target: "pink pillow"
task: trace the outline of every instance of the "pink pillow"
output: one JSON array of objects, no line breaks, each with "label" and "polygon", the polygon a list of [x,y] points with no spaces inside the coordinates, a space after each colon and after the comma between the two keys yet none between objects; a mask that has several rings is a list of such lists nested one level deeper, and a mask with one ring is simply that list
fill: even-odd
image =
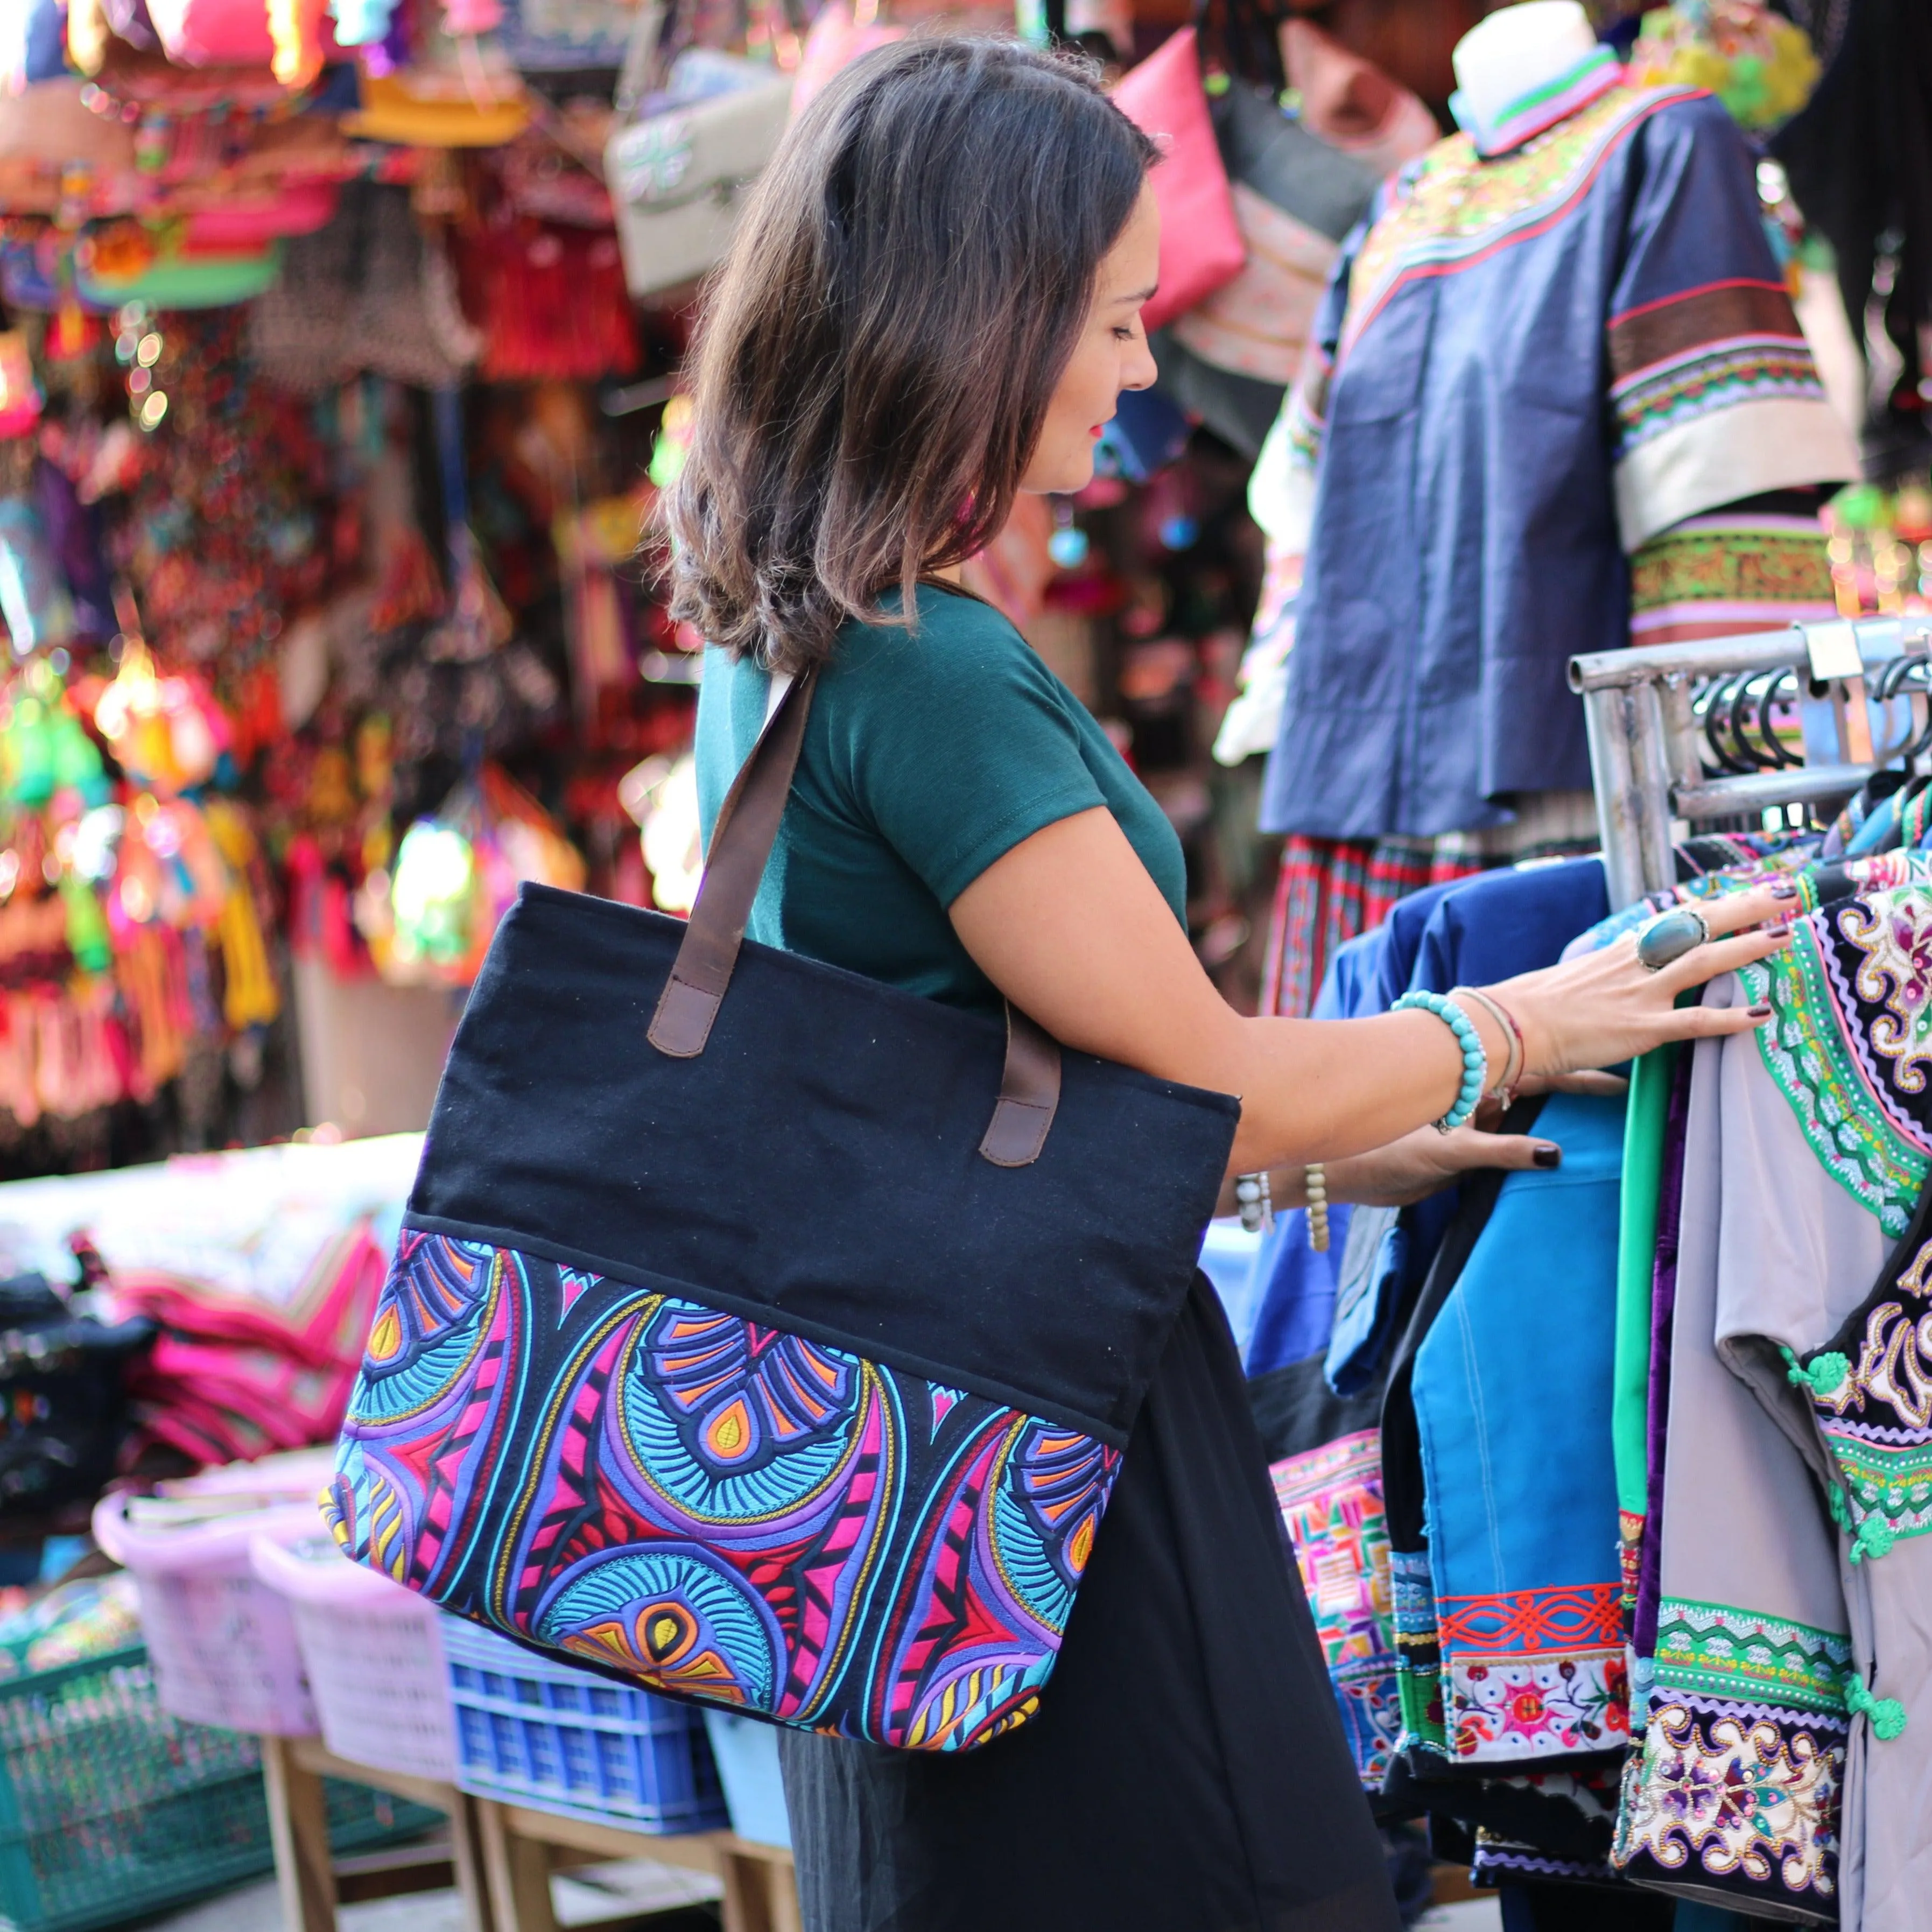
[{"label": "pink pillow", "polygon": [[1202,87],[1195,32],[1192,27],[1180,29],[1118,81],[1112,94],[1116,104],[1161,146],[1164,156],[1150,175],[1162,222],[1159,290],[1142,311],[1149,331],[1161,327],[1232,280],[1245,263],[1245,251]]}]

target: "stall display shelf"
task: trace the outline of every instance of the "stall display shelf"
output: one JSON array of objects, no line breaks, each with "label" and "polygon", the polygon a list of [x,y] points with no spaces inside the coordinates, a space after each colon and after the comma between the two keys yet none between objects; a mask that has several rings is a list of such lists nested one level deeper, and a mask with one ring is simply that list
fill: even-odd
[{"label": "stall display shelf", "polygon": [[702,1833],[725,1827],[728,1813],[702,1724],[694,1711],[580,1669],[549,1661],[477,1626],[446,1617],[442,1634],[456,1723],[458,1786],[474,1794],[640,1832]]},{"label": "stall display shelf", "polygon": [[[178,1719],[161,1708],[146,1650],[138,1646],[0,1684],[0,1925],[8,1932],[88,1932],[202,1896],[267,1872],[273,1862],[270,1822],[256,1739]],[[438,1822],[427,1808],[339,1780],[328,1788],[331,1842],[339,1850],[364,1847],[419,1834]]]}]

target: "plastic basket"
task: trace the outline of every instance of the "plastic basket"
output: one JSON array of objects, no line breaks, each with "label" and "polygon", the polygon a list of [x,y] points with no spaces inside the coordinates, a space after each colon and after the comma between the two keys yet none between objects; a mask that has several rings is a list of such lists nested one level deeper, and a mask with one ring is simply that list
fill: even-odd
[{"label": "plastic basket", "polygon": [[456,1724],[458,1787],[477,1795],[646,1832],[667,1834],[721,1829],[729,1820],[704,1729],[695,1711],[583,1670],[547,1660],[476,1625],[445,1616],[442,1634]]},{"label": "plastic basket", "polygon": [[778,1754],[778,1729],[758,1720],[707,1707],[703,1714],[735,1835],[750,1841],[790,1848],[791,1838]]},{"label": "plastic basket", "polygon": [[454,1728],[436,1610],[410,1591],[347,1559],[325,1534],[287,1546],[258,1538],[250,1558],[258,1580],[288,1601],[322,1736],[331,1751],[356,1763],[446,1781],[454,1778],[456,1763]]},{"label": "plastic basket", "polygon": [[[12,1932],[80,1932],[140,1917],[261,1875],[272,1868],[272,1848],[257,1745],[253,1738],[180,1720],[160,1708],[146,1652],[136,1647],[0,1685],[0,1922]],[[437,1822],[438,1814],[361,1786],[330,1781],[328,1791],[332,1844],[344,1850],[419,1834]]]},{"label": "plastic basket", "polygon": [[196,1722],[244,1732],[288,1736],[314,1735],[319,1726],[290,1607],[285,1599],[255,1578],[250,1548],[257,1535],[291,1540],[314,1533],[319,1518],[313,1504],[283,1504],[178,1526],[141,1527],[128,1520],[125,1498],[110,1496],[98,1507],[93,1520],[97,1541],[135,1576],[140,1592],[142,1625],[165,1708]]}]

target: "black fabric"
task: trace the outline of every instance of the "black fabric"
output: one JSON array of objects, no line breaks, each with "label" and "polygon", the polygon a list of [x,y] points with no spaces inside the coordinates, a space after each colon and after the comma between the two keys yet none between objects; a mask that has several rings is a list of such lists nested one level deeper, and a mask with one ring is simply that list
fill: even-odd
[{"label": "black fabric", "polygon": [[155,1325],[142,1317],[108,1326],[91,1317],[74,1316],[43,1275],[35,1273],[0,1280],[0,1516],[40,1516],[58,1507],[96,1498],[114,1474],[119,1450],[131,1422],[122,1383],[127,1368],[152,1342]]},{"label": "black fabric", "polygon": [[1249,1400],[1266,1459],[1270,1465],[1378,1425],[1383,1396],[1380,1384],[1352,1396],[1339,1396],[1330,1388],[1324,1375],[1325,1354],[1318,1354],[1268,1372],[1247,1382]]},{"label": "black fabric", "polygon": [[1450,1819],[1469,1829],[1484,1828],[1514,1843],[1530,1846],[1552,1859],[1599,1867],[1606,1863],[1612,1842],[1617,1774],[1614,1769],[1600,1768],[1587,1775],[1605,1784],[1607,1807],[1587,1812],[1562,1786],[1565,1780],[1539,1774],[1477,1778],[1444,1775],[1444,1767],[1419,1754],[1397,1756],[1392,1764],[1384,1796],[1404,1815],[1429,1814]]},{"label": "black fabric", "polygon": [[1122,1444],[1188,1286],[1232,1144],[1239,1103],[1066,1052],[1059,1109],[1040,1160],[1027,1168],[996,1168],[977,1153],[999,1090],[1005,1042],[1000,1024],[797,956],[747,942],[704,1054],[688,1060],[658,1054],[644,1036],[684,928],[663,914],[528,885],[500,928],[454,1041],[406,1220],[409,1226],[514,1248],[768,1323]]},{"label": "black fabric", "polygon": [[807,1932],[1394,1932],[1399,1923],[1378,1835],[1355,1778],[1302,1589],[1292,1568],[1224,1314],[1204,1278],[1198,1277],[1149,1388],[1040,1714],[1019,1731],[961,1758],[929,1757],[788,1731],[779,1740]]},{"label": "black fabric", "polygon": [[1841,46],[1827,50],[1828,69],[1808,106],[1771,139],[1770,150],[1784,165],[1808,224],[1830,242],[1853,338],[1862,344],[1882,248],[1895,249],[1881,323],[1903,365],[1890,392],[1870,414],[1863,437],[1867,475],[1882,482],[1925,464],[1928,438],[1920,332],[1932,322],[1932,11],[1922,0],[1804,0],[1787,8],[1816,38],[1824,22],[1841,13],[1846,24]]}]

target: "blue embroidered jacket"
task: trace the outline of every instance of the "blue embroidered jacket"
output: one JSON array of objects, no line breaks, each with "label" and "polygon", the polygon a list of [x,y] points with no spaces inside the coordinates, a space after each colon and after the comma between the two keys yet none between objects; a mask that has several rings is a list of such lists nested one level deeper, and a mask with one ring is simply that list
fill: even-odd
[{"label": "blue embroidered jacket", "polygon": [[1828,408],[1760,216],[1751,152],[1717,100],[1694,88],[1627,89],[1610,70],[1594,100],[1503,155],[1481,158],[1467,135],[1442,142],[1384,189],[1370,220],[1345,243],[1300,380],[1281,424],[1312,520],[1286,706],[1265,783],[1264,827],[1330,837],[1426,836],[1506,822],[1511,795],[1589,784],[1582,706],[1566,686],[1568,658],[1628,641],[1628,553],[1682,520],[1750,495],[1855,475],[1850,440]]}]

